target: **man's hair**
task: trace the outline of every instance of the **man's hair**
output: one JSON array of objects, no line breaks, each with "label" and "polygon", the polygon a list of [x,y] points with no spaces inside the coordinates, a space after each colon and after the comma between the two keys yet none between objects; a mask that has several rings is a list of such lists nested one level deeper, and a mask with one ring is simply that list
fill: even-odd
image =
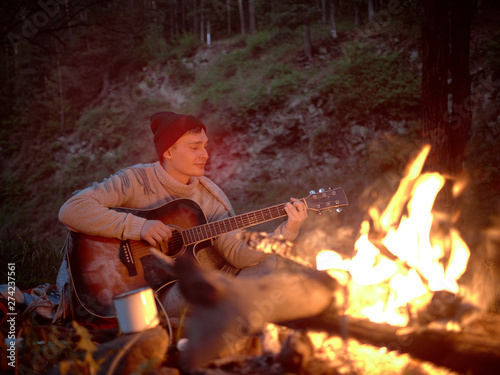
[{"label": "man's hair", "polygon": [[200,133],[205,129],[200,126],[198,127],[193,128],[189,130],[184,134],[198,134]]}]

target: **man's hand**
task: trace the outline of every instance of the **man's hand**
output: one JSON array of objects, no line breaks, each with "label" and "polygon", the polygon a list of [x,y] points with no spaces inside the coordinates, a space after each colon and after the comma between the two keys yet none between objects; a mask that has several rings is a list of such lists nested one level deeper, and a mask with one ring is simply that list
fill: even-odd
[{"label": "man's hand", "polygon": [[285,204],[284,209],[288,216],[288,219],[285,226],[288,231],[292,233],[298,233],[302,225],[307,218],[307,210],[305,204],[300,200],[295,198],[291,198],[289,203]]},{"label": "man's hand", "polygon": [[144,224],[142,228],[140,233],[141,239],[147,242],[152,246],[156,246],[163,242],[168,241],[172,236],[173,229],[169,226],[158,220],[147,220]]}]

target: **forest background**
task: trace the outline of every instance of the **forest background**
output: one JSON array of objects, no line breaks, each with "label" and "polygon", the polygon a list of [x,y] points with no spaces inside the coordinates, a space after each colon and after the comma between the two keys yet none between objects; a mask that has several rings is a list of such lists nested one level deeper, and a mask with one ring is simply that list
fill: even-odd
[{"label": "forest background", "polygon": [[[456,170],[434,158],[433,166],[455,179],[466,176],[468,183],[462,199],[453,207],[461,213],[457,225],[482,267],[490,267],[500,260],[500,198],[500,136],[500,53],[499,6],[495,0],[448,2],[450,9],[430,9],[428,0],[327,0],[278,1],[244,0],[132,0],[126,1],[82,0],[41,0],[36,2],[7,0],[1,4],[0,111],[0,257],[2,262],[18,262],[20,288],[54,280],[61,257],[59,253],[67,231],[57,220],[59,207],[76,190],[84,188],[124,167],[156,160],[149,128],[149,115],[162,109],[197,115],[209,128],[211,158],[207,174],[226,191],[238,214],[284,202],[291,196],[305,197],[311,189],[343,186],[351,204],[340,214],[311,216],[302,234],[302,245],[312,249],[333,248],[346,254],[352,253],[360,223],[370,205],[386,203],[395,190],[410,159],[429,141],[438,150],[447,143],[456,121],[438,110],[440,125],[433,129],[428,110],[436,100],[432,93],[441,81],[445,106],[453,107],[453,114],[472,119],[461,137],[465,147],[460,152],[449,145],[444,151]],[[455,106],[450,78],[430,74],[428,60],[431,43],[440,40],[441,19],[429,17],[429,9],[448,18],[457,3],[475,3],[468,23],[457,23],[470,37],[467,50],[470,92]],[[423,31],[431,19],[437,32],[430,36]],[[461,64],[448,56],[449,71]]]}]

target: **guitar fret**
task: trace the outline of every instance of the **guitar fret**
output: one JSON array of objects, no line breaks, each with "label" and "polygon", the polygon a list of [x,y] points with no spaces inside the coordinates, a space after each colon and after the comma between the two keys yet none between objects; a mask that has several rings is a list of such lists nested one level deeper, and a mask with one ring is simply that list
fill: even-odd
[{"label": "guitar fret", "polygon": [[245,226],[249,226],[251,223],[251,221],[250,214],[245,214],[244,217]]},{"label": "guitar fret", "polygon": [[192,237],[191,234],[192,231],[188,229],[183,231],[183,235],[184,233],[185,235],[186,240],[185,243],[193,243]]},{"label": "guitar fret", "polygon": [[213,238],[215,236],[212,226],[211,227],[208,223],[206,226],[207,234],[207,235],[209,238]]},{"label": "guitar fret", "polygon": [[218,222],[214,222],[212,226],[212,231],[214,236],[216,236],[220,234],[218,228]]},{"label": "guitar fret", "polygon": [[196,227],[190,230],[192,239],[192,242],[195,243],[198,241],[196,234]]},{"label": "guitar fret", "polygon": [[256,215],[258,221],[263,221],[264,219],[263,213],[262,211],[258,211],[257,210]]},{"label": "guitar fret", "polygon": [[259,222],[257,215],[257,212],[253,212],[252,215],[252,225],[254,225]]},{"label": "guitar fret", "polygon": [[190,243],[189,239],[188,232],[189,231],[185,230],[181,232],[182,240],[183,238],[183,243],[186,244]]},{"label": "guitar fret", "polygon": [[225,220],[221,220],[223,221],[220,221],[221,234],[225,233],[226,232],[225,225]]},{"label": "guitar fret", "polygon": [[238,227],[240,228],[244,228],[245,226],[243,219],[240,217],[239,216],[236,220],[238,221],[239,219],[239,222]]},{"label": "guitar fret", "polygon": [[237,229],[239,229],[243,227],[241,220],[239,217],[234,217],[233,220],[234,224],[234,228]]},{"label": "guitar fret", "polygon": [[[281,212],[280,211],[280,207],[274,207],[273,209],[275,213],[275,217],[276,217],[280,216]],[[283,207],[282,205],[281,210],[284,210],[284,206]]]}]

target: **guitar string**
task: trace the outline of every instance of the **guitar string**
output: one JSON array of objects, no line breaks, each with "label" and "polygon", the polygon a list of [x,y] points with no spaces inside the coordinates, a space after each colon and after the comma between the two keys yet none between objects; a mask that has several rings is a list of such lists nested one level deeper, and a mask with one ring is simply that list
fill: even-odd
[{"label": "guitar string", "polygon": [[[248,227],[284,216],[285,213],[284,208],[284,204],[261,210],[228,218],[217,222],[207,223],[194,228],[191,228],[184,230],[188,243],[195,243],[205,239],[213,238],[213,237],[236,230]],[[235,230],[233,227],[234,223]]]}]

